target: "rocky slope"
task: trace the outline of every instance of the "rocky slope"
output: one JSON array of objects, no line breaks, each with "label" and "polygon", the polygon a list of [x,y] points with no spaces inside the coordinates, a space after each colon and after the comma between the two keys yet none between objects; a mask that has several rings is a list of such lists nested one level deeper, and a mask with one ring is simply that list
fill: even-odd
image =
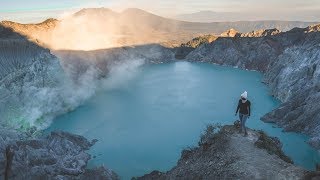
[{"label": "rocky slope", "polygon": [[293,131],[302,133],[312,136],[310,143],[319,149],[320,131],[320,108],[319,104],[320,96],[320,45],[320,25],[316,25],[305,28],[295,28],[287,32],[280,32],[276,29],[266,30],[238,35],[234,37],[221,37],[209,44],[203,44],[186,56],[187,61],[216,63],[223,65],[235,66],[240,68],[260,71],[264,73],[264,82],[270,86],[272,95],[280,99],[283,103],[280,107],[261,118],[266,122],[274,122],[283,127],[288,131]]},{"label": "rocky slope", "polygon": [[253,130],[249,130],[249,135],[246,137],[239,133],[239,129],[235,126],[225,126],[215,133],[214,127],[209,126],[205,133],[200,138],[199,146],[182,151],[181,156],[176,166],[167,172],[154,171],[149,174],[143,176],[135,179],[147,180],[152,179],[237,179],[303,179],[320,178],[319,174],[317,173],[308,172],[291,164],[290,159],[283,154],[280,141],[276,138],[269,137],[262,132],[258,132]]},{"label": "rocky slope", "polygon": [[[58,91],[62,78],[62,69],[57,58],[51,54],[49,50],[41,47],[27,40],[27,39],[20,35],[11,31],[10,29],[0,26],[0,95],[0,103],[1,123],[9,123],[14,127],[21,126],[22,128],[26,128],[32,126],[43,118],[50,117],[52,112],[59,111],[56,109],[52,109],[46,105],[58,103],[59,99]],[[43,97],[49,95],[55,95],[55,98]]]}]

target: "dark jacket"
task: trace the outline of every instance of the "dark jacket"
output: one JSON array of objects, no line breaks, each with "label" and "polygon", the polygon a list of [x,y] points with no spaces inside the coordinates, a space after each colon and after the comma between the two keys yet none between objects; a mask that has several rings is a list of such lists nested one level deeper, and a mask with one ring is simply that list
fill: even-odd
[{"label": "dark jacket", "polygon": [[237,114],[239,110],[239,113],[246,115],[249,115],[249,117],[251,112],[251,108],[250,105],[251,107],[251,102],[248,100],[244,103],[243,104],[241,99],[240,98],[237,108],[236,112]]}]

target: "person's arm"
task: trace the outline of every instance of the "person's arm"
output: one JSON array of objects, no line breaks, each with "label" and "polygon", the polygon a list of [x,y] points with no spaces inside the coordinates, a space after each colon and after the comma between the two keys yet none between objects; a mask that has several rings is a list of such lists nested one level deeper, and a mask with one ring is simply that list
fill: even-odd
[{"label": "person's arm", "polygon": [[251,114],[251,102],[249,102],[247,107],[248,111],[248,116],[252,115]]},{"label": "person's arm", "polygon": [[238,112],[240,108],[240,102],[239,100],[238,104],[235,115],[237,115]]}]

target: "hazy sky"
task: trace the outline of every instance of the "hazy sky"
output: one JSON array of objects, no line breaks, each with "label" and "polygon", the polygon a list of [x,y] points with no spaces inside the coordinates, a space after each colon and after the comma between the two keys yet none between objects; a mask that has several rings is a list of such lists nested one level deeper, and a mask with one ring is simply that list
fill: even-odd
[{"label": "hazy sky", "polygon": [[62,14],[77,10],[84,7],[108,7],[119,11],[125,8],[132,7],[140,8],[160,15],[169,17],[178,14],[191,13],[199,11],[208,10],[219,12],[237,12],[244,14],[252,20],[262,19],[293,20],[320,21],[320,0],[9,0],[0,0],[0,20],[14,20],[22,22],[40,21],[50,17],[58,18]]}]

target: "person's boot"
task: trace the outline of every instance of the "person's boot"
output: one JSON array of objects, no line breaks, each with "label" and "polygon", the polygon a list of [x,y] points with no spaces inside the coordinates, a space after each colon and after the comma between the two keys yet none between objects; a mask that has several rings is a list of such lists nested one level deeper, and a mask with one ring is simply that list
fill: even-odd
[{"label": "person's boot", "polygon": [[245,132],[245,136],[248,136],[248,134],[246,130]]}]

